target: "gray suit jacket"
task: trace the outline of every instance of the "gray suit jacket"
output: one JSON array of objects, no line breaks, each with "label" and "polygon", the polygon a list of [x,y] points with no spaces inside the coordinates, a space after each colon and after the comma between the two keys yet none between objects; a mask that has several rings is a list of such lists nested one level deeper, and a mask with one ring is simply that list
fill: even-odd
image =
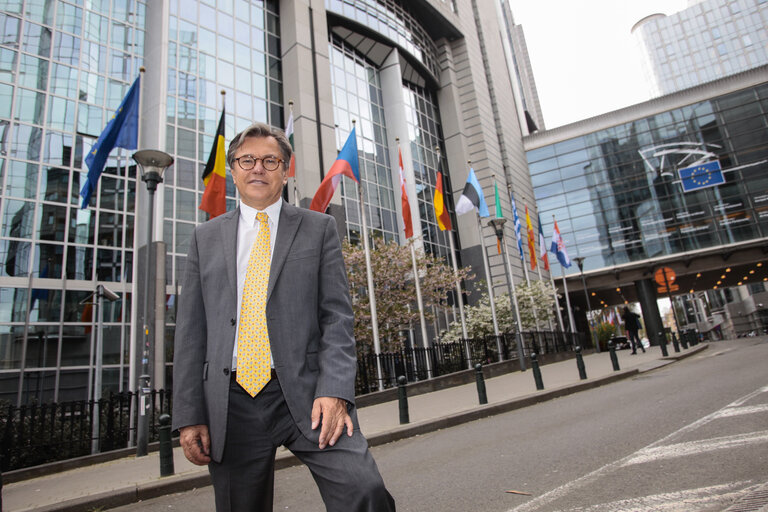
[{"label": "gray suit jacket", "polygon": [[[337,397],[348,401],[355,429],[358,425],[353,405],[356,357],[353,333],[353,316],[341,246],[333,217],[293,206],[283,202],[271,265],[267,299],[267,322],[274,365],[291,415],[303,434],[311,440],[318,441],[319,429],[312,431],[310,416],[314,399],[321,396]],[[173,428],[201,424],[208,425],[211,438],[211,455],[214,461],[221,461],[227,425],[228,393],[236,329],[237,305],[236,250],[239,209],[220,216],[197,227],[192,236],[179,303],[175,341],[173,377]]]}]

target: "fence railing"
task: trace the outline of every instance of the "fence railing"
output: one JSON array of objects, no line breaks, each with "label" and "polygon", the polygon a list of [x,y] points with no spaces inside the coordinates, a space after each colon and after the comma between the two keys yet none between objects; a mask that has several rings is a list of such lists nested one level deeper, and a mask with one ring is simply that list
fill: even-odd
[{"label": "fence railing", "polygon": [[[476,363],[486,364],[508,360],[518,360],[516,336],[511,332],[497,336],[493,335],[447,343],[436,343],[428,348],[419,347],[378,354],[358,354],[358,368],[356,384],[356,394],[360,395],[397,386],[397,376],[404,375],[409,383],[473,368]],[[525,331],[521,333],[524,358],[533,353],[544,354],[572,351],[575,345],[579,345],[582,340],[582,334],[550,331]],[[381,365],[381,382],[377,376]]]},{"label": "fence railing", "polygon": [[[98,451],[103,452],[126,448],[135,426],[130,422],[131,405],[136,410],[138,397],[136,393],[113,393],[98,401],[79,401],[17,406],[0,404],[0,468],[3,472],[91,454],[94,441],[98,441]],[[397,376],[404,375],[410,383],[473,368],[478,362],[485,364],[518,358],[515,334],[503,334],[498,337],[494,336],[462,340],[450,343],[437,343],[428,348],[416,348],[378,354],[358,354],[357,395],[379,391],[378,364],[382,370],[381,388],[395,387]],[[526,358],[533,352],[544,354],[572,351],[581,341],[581,334],[543,331],[521,332],[523,353]],[[171,412],[171,392],[166,390],[152,390],[151,395],[149,443],[157,440],[160,414]],[[93,432],[96,410],[99,417],[98,432]]]},{"label": "fence railing", "polygon": [[[127,447],[130,434],[135,428],[130,421],[131,404],[136,407],[137,393],[113,393],[97,402],[91,400],[16,406],[11,405],[3,406],[0,410],[0,467],[3,472],[91,454],[93,442],[97,439],[99,452],[104,452]],[[152,390],[149,423],[150,427],[149,442],[157,440],[159,414],[171,412],[171,393],[164,390]],[[99,413],[98,432],[94,432],[95,411]]]}]

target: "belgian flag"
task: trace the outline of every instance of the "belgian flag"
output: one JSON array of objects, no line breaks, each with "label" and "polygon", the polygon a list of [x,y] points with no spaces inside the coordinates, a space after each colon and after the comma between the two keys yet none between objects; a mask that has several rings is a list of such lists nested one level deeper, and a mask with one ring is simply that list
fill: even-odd
[{"label": "belgian flag", "polygon": [[226,159],[225,142],[225,112],[223,108],[213,145],[202,177],[205,187],[199,208],[207,213],[213,218],[226,212],[226,168],[225,163]]}]

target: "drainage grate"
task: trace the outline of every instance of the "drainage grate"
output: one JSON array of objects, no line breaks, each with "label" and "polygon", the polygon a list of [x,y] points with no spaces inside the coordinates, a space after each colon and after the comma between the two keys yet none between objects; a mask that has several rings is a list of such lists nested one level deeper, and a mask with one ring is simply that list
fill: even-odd
[{"label": "drainage grate", "polygon": [[765,484],[750,492],[724,511],[722,512],[768,512],[768,484]]}]

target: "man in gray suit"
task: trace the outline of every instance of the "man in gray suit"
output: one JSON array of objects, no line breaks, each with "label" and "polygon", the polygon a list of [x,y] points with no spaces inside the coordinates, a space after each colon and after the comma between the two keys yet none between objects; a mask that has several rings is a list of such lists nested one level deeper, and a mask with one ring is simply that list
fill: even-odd
[{"label": "man in gray suit", "polygon": [[[218,512],[272,511],[275,455],[278,446],[285,446],[310,468],[328,511],[394,511],[394,501],[387,491],[359,427],[354,402],[356,358],[352,328],[353,316],[339,238],[334,217],[294,207],[280,199],[292,150],[283,132],[257,122],[236,136],[228,148],[227,161],[240,196],[240,207],[197,227],[192,236],[180,298],[175,341],[173,427],[178,430],[185,455],[192,463],[209,466]],[[269,241],[268,283],[261,315],[266,319],[267,346],[264,373],[265,386],[255,392],[245,383],[247,339],[243,335],[251,330],[244,289],[253,290],[251,247],[268,241],[257,237],[261,229]]]}]

